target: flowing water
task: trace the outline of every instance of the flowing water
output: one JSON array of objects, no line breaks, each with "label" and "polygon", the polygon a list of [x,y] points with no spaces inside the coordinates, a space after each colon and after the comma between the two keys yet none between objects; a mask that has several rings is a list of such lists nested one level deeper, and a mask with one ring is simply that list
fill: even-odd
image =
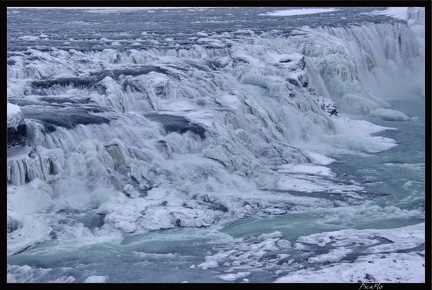
[{"label": "flowing water", "polygon": [[[316,258],[333,251],[335,247],[304,242],[309,235],[342,230],[394,229],[425,223],[425,120],[424,71],[417,69],[424,59],[418,20],[420,12],[410,14],[412,23],[371,12],[386,8],[340,8],[320,13],[295,16],[274,16],[267,14],[284,8],[204,8],[115,10],[109,9],[8,9],[8,102],[19,106],[25,121],[26,133],[8,138],[8,219],[15,221],[15,227],[8,233],[7,282],[83,282],[90,276],[106,276],[109,282],[274,282],[277,278],[302,269],[319,269],[333,263],[349,263],[366,253],[367,245],[360,238],[339,258],[331,257],[317,262]],[[331,116],[320,108],[319,97],[340,109],[338,116]],[[424,241],[388,252],[424,252]],[[373,242],[382,245],[394,243],[383,236],[375,236]],[[391,83],[405,81],[403,90],[394,90]],[[385,40],[377,46],[370,45],[380,37]]]}]

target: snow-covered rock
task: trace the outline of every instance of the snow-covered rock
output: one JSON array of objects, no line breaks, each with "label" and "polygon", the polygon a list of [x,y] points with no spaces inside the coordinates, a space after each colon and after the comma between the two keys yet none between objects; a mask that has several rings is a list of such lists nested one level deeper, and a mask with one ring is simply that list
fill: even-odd
[{"label": "snow-covered rock", "polygon": [[12,104],[8,102],[7,105],[7,145],[8,148],[18,145],[25,145],[25,141],[27,130],[24,117],[21,111],[19,106]]},{"label": "snow-covered rock", "polygon": [[7,105],[7,127],[10,128],[16,128],[19,124],[23,124],[24,122],[24,117],[21,111],[19,106],[12,104],[8,102]]}]

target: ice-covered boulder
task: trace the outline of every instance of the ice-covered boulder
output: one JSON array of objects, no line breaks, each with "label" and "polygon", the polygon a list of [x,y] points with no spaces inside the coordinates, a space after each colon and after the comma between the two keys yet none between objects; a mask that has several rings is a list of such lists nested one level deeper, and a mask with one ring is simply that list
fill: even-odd
[{"label": "ice-covered boulder", "polygon": [[8,188],[7,200],[8,208],[18,215],[27,215],[37,213],[45,212],[53,208],[54,204],[52,197],[52,188],[45,182],[37,178],[25,185],[15,187],[13,186]]},{"label": "ice-covered boulder", "polygon": [[344,112],[355,114],[368,114],[370,111],[382,108],[379,104],[369,99],[359,95],[353,94],[344,94],[341,99],[340,98],[339,104],[341,108]]},{"label": "ice-covered boulder", "polygon": [[12,127],[14,128],[18,126],[20,124],[24,123],[24,118],[19,106],[9,103],[7,103],[7,126],[8,128]]},{"label": "ice-covered boulder", "polygon": [[336,117],[338,113],[337,106],[333,101],[328,98],[322,97],[324,96],[319,96],[317,100],[318,104],[319,104],[321,109],[325,112],[326,112],[331,116],[335,115]]},{"label": "ice-covered boulder", "polygon": [[110,201],[118,196],[120,194],[117,192],[109,189],[101,188],[100,188],[93,191],[90,198],[91,200],[92,205],[97,208],[98,207],[104,203]]},{"label": "ice-covered boulder", "polygon": [[22,220],[19,215],[18,215],[12,211],[8,210],[7,211],[7,233],[10,233],[22,227]]},{"label": "ice-covered boulder", "polygon": [[9,103],[7,103],[7,142],[7,147],[9,148],[18,145],[25,145],[25,140],[27,129],[24,118],[23,114],[21,111],[19,106]]},{"label": "ice-covered boulder", "polygon": [[388,121],[406,121],[410,119],[407,115],[402,112],[394,110],[388,109],[378,109],[371,111],[369,114],[372,116]]}]

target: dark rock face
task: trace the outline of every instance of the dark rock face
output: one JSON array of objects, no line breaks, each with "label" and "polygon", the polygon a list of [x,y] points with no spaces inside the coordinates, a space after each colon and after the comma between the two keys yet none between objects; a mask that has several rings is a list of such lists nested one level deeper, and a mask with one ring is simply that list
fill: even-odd
[{"label": "dark rock face", "polygon": [[185,132],[190,131],[195,134],[199,135],[201,139],[205,139],[205,134],[206,130],[202,127],[200,125],[189,122],[185,117],[179,116],[163,114],[154,113],[145,114],[145,117],[153,121],[156,121],[162,124],[164,128],[167,133],[176,132],[182,134],[187,133]]},{"label": "dark rock face", "polygon": [[98,228],[102,227],[104,223],[104,219],[105,215],[97,213],[94,211],[89,211],[85,216],[83,219],[83,222],[84,226],[91,229]]},{"label": "dark rock face", "polygon": [[223,205],[219,203],[212,203],[209,205],[209,209],[211,209],[217,211],[221,211],[225,213],[228,212],[228,208],[227,208]]},{"label": "dark rock face", "polygon": [[167,158],[171,156],[172,150],[168,144],[163,140],[158,140],[155,145],[156,149],[161,153]]},{"label": "dark rock face", "polygon": [[27,127],[26,124],[20,124],[16,127],[11,127],[7,128],[7,148],[10,148],[18,145],[23,146],[25,145],[26,135],[27,131]]},{"label": "dark rock face", "polygon": [[31,85],[33,94],[41,95],[45,95],[44,90],[51,88],[71,86],[76,87],[84,88],[88,88],[96,84],[98,80],[94,77],[87,77],[83,78],[75,77],[70,77],[68,78],[61,78],[53,79],[37,80],[32,82]]},{"label": "dark rock face", "polygon": [[109,123],[108,119],[103,117],[90,114],[87,109],[79,108],[56,108],[55,110],[51,107],[46,107],[34,108],[30,109],[26,107],[22,107],[22,111],[25,118],[30,119],[35,119],[40,121],[44,125],[47,132],[55,131],[58,126],[70,129],[74,128],[76,125],[81,124],[87,125],[88,124],[94,124]]},{"label": "dark rock face", "polygon": [[308,74],[303,74],[299,76],[299,80],[301,84],[303,87],[307,87],[309,83],[309,78]]}]

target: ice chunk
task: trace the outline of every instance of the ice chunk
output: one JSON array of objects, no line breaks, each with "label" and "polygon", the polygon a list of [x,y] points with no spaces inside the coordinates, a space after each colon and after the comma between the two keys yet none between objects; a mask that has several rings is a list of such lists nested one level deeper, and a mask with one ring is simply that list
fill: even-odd
[{"label": "ice chunk", "polygon": [[355,114],[368,114],[370,111],[380,109],[381,107],[379,104],[371,100],[366,98],[359,95],[351,94],[344,94],[339,103],[340,108],[345,112]]},{"label": "ice chunk", "polygon": [[116,198],[119,194],[117,191],[115,191],[108,189],[104,188],[100,188],[95,190],[91,193],[91,197],[90,199],[93,206],[97,208],[98,207],[103,204],[103,203],[108,202]]},{"label": "ice chunk", "polygon": [[16,128],[18,125],[23,123],[24,122],[24,118],[20,108],[19,106],[12,104],[8,102],[7,105],[7,127],[10,128]]},{"label": "ice chunk", "polygon": [[375,109],[377,110],[372,110],[370,113],[371,116],[377,117],[387,121],[404,121],[409,120],[409,117],[405,114],[402,112],[394,110],[388,109]]},{"label": "ice chunk", "polygon": [[10,233],[22,227],[22,221],[21,217],[12,211],[8,209],[7,212],[7,233]]},{"label": "ice chunk", "polygon": [[50,195],[52,191],[51,187],[47,183],[42,183],[39,179],[35,179],[30,183],[16,188],[15,192],[11,194],[8,193],[7,202],[9,208],[18,214],[24,215],[43,212],[53,207],[54,203]]},{"label": "ice chunk", "polygon": [[333,8],[300,8],[298,9],[292,9],[280,10],[263,14],[258,14],[261,16],[290,16],[305,15],[312,14],[325,13],[337,11],[339,9]]},{"label": "ice chunk", "polygon": [[394,139],[377,136],[370,136],[366,137],[358,136],[334,135],[336,136],[330,136],[328,140],[330,143],[339,148],[357,151],[369,153],[376,153],[390,149],[397,145]]},{"label": "ice chunk", "polygon": [[248,276],[252,273],[248,272],[237,272],[239,273],[234,273],[224,274],[220,275],[219,278],[225,281],[234,281]]},{"label": "ice chunk", "polygon": [[109,281],[109,277],[107,276],[90,276],[83,282],[86,283],[108,283]]}]

